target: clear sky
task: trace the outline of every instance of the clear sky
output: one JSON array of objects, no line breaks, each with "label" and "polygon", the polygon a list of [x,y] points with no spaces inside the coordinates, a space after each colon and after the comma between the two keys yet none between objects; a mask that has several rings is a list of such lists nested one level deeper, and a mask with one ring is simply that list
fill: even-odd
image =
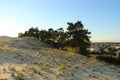
[{"label": "clear sky", "polygon": [[40,29],[46,29],[50,28],[57,29],[61,27],[63,27],[65,30],[67,27],[67,22],[71,22],[82,21],[82,24],[83,22],[85,28],[92,32],[91,36],[92,36],[91,40],[94,41],[120,41],[120,0],[0,0],[0,36],[5,36],[3,35],[15,37],[19,32],[23,32],[31,27],[37,27]]}]

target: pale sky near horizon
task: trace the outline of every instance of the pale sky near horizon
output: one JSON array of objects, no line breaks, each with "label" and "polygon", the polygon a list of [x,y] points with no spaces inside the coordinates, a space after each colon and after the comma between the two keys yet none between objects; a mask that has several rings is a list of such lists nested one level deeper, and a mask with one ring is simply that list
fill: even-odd
[{"label": "pale sky near horizon", "polygon": [[50,28],[57,29],[61,27],[65,29],[67,28],[67,22],[71,22],[75,23],[77,21],[82,21],[82,24],[83,22],[85,28],[92,32],[91,36],[92,36],[91,40],[94,41],[119,41],[120,43],[120,0],[0,0],[0,36],[9,36],[16,37],[19,32],[23,32],[31,27],[37,27],[40,29],[46,29]]}]

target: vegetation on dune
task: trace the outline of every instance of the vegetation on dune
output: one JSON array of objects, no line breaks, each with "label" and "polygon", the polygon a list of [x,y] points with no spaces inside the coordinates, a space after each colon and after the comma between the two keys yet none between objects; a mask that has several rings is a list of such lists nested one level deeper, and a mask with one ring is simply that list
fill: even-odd
[{"label": "vegetation on dune", "polygon": [[81,21],[77,21],[76,23],[69,22],[67,23],[68,25],[66,33],[63,28],[58,28],[60,29],[55,30],[51,28],[50,28],[47,30],[39,30],[38,27],[34,28],[32,27],[27,31],[26,31],[23,33],[18,33],[18,37],[33,37],[37,38],[37,39],[45,42],[51,45],[56,48],[65,49],[65,47],[69,47],[73,48],[76,52],[81,53],[86,53],[87,48],[89,47],[91,43],[90,40],[90,36],[88,36],[92,33],[90,32],[86,29],[84,29],[84,26]]},{"label": "vegetation on dune", "polygon": [[[0,44],[1,57],[0,60],[0,79],[9,80],[53,80],[51,79],[60,80],[94,80],[92,79],[101,80],[109,80],[107,79],[115,80],[119,80],[120,76],[120,70],[119,66],[114,65],[113,65],[114,64],[117,64],[119,65],[119,61],[117,61],[116,57],[106,54],[90,54],[91,57],[87,57],[82,55],[76,54],[72,54],[71,52],[67,51],[65,51],[53,48],[47,47],[47,44],[44,43],[34,38],[27,37],[23,38],[17,38],[13,40],[5,41],[1,41]],[[72,48],[70,49],[77,47],[72,45],[68,45],[66,46]],[[111,62],[112,63],[112,65],[108,65],[106,62]],[[53,31],[55,30],[50,29],[49,32]],[[104,60],[105,62],[103,62],[98,60]]]},{"label": "vegetation on dune", "polygon": [[84,29],[84,25],[79,21],[73,24],[74,23],[68,23],[68,29],[67,27],[69,37],[69,41],[68,41],[70,45],[70,46],[75,47],[77,47],[80,54],[81,53],[85,53],[86,49],[90,46],[90,42],[91,43],[89,39],[90,39],[90,36],[88,36],[92,33],[90,32],[86,29]]},{"label": "vegetation on dune", "polygon": [[[67,24],[68,26],[66,30],[68,31],[64,31],[64,29],[62,28],[60,28],[56,30],[52,29],[54,28],[50,28],[47,30],[39,30],[38,27],[34,28],[32,27],[23,33],[18,33],[18,37],[33,37],[50,45],[56,48],[64,50],[71,51],[75,53],[84,54],[88,53],[87,49],[91,46],[91,40],[90,42],[91,35],[90,37],[91,32],[89,32],[89,30],[84,28],[84,26],[81,21],[77,21],[76,23],[68,22]],[[119,57],[120,59],[119,55],[119,51],[117,54],[118,58],[114,57],[114,55],[110,55],[109,57],[109,54],[105,55],[101,55],[101,54],[96,55],[96,58],[103,61],[110,63],[119,65],[120,60]],[[89,57],[93,56],[92,52],[88,57]]]},{"label": "vegetation on dune", "polygon": [[102,61],[109,63],[109,64],[120,65],[120,59],[118,58],[115,57],[117,56],[105,55],[100,55],[96,56],[96,58]]}]

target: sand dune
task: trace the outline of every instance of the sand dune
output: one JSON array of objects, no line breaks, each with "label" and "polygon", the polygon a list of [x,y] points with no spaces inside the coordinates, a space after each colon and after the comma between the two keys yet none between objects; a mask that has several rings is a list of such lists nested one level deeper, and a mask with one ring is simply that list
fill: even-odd
[{"label": "sand dune", "polygon": [[71,52],[66,52],[59,50],[51,48],[50,46],[33,38],[16,38],[4,37],[0,37],[0,80],[2,79],[5,80],[120,80],[120,67],[118,66],[110,65],[106,63],[98,61],[99,60],[88,58],[84,56],[70,53]]},{"label": "sand dune", "polygon": [[14,38],[6,36],[0,36],[0,41],[12,40],[16,38]]}]

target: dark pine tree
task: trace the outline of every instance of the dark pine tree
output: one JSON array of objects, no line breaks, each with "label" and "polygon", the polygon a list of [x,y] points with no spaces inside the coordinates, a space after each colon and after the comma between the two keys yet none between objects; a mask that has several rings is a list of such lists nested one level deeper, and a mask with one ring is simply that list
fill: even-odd
[{"label": "dark pine tree", "polygon": [[82,21],[78,21],[75,23],[68,22],[67,25],[68,23],[68,29],[67,27],[68,33],[67,31],[68,37],[68,41],[70,46],[76,48],[77,48],[78,52],[80,53],[84,53],[88,50],[87,49],[90,45],[91,43],[89,34],[90,36],[91,32],[90,32],[86,29],[84,29],[84,25],[80,22]]}]

